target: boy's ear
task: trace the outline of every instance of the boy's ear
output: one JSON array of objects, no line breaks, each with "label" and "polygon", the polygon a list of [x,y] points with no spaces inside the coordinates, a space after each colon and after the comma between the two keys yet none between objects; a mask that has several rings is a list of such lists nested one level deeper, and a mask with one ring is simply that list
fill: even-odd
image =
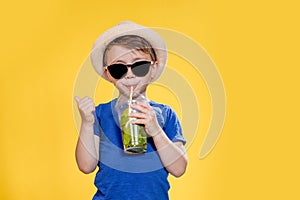
[{"label": "boy's ear", "polygon": [[106,68],[103,73],[105,73],[106,77],[107,77],[109,82],[112,82],[112,78],[108,70]]},{"label": "boy's ear", "polygon": [[154,78],[157,72],[158,68],[158,62],[157,61],[152,65],[151,66],[152,70],[151,71],[151,79],[155,79]]}]

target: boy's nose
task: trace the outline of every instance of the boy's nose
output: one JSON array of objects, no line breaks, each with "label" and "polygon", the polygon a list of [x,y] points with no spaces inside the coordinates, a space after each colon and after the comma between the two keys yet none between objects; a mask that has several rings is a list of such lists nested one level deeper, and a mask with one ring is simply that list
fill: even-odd
[{"label": "boy's nose", "polygon": [[130,66],[129,68],[128,66],[128,70],[125,76],[125,80],[126,79],[134,78],[135,76],[132,71]]}]

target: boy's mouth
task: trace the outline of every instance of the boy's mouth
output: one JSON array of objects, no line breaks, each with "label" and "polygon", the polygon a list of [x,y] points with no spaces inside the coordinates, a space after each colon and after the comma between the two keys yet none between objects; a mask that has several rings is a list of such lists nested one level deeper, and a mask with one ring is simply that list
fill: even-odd
[{"label": "boy's mouth", "polygon": [[126,86],[130,91],[131,87],[134,89],[135,89],[137,85],[126,85]]}]

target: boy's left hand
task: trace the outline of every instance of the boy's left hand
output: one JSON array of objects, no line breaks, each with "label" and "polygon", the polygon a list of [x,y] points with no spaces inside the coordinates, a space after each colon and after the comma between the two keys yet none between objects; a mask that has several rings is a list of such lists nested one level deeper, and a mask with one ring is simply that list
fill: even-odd
[{"label": "boy's left hand", "polygon": [[131,108],[138,110],[139,112],[134,113],[130,113],[129,116],[130,117],[136,118],[136,119],[131,121],[132,124],[143,124],[145,127],[145,131],[146,131],[148,135],[152,137],[156,135],[161,131],[161,127],[159,125],[157,120],[155,111],[153,109],[150,105],[145,103],[138,102],[135,104],[131,104]]}]

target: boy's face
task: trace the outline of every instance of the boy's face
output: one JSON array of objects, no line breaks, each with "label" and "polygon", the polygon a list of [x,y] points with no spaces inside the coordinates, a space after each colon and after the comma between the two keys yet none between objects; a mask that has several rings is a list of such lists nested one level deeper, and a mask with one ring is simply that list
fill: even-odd
[{"label": "boy's face", "polygon": [[[130,93],[130,88],[133,87],[135,94],[141,94],[145,95],[146,89],[148,85],[155,76],[157,69],[157,64],[155,63],[150,65],[149,72],[144,76],[137,76],[132,72],[131,67],[127,67],[127,72],[121,79],[117,79],[113,78],[108,70],[104,70],[109,80],[116,86],[120,93],[125,95]],[[130,65],[137,62],[142,61],[152,61],[151,56],[140,51],[134,50],[130,50],[121,46],[114,45],[106,53],[106,62],[108,66],[115,64],[121,64]]]}]

